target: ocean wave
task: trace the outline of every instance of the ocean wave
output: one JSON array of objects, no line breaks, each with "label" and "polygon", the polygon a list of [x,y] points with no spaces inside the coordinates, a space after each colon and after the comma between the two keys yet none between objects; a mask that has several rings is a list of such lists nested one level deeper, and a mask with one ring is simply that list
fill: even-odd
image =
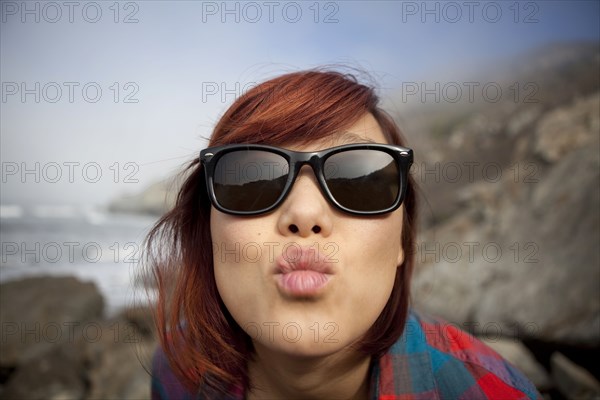
[{"label": "ocean wave", "polygon": [[20,218],[23,216],[24,212],[22,207],[18,205],[0,205],[0,218],[2,219],[15,218]]}]

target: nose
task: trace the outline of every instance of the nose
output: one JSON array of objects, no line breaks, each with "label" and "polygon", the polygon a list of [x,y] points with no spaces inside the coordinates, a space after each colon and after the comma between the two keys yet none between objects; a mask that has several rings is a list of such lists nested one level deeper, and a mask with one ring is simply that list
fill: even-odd
[{"label": "nose", "polygon": [[330,235],[333,227],[332,212],[331,206],[323,196],[315,176],[310,166],[304,165],[301,169],[288,196],[281,206],[277,224],[279,232],[285,236],[299,236],[303,238],[316,234],[326,237]]}]

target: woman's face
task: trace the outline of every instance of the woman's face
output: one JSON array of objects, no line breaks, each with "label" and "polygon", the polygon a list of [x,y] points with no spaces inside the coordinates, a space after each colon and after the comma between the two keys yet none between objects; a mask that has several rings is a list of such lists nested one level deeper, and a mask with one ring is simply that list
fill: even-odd
[{"label": "woman's face", "polygon": [[[305,165],[301,170],[288,197],[274,212],[260,216],[244,217],[223,214],[212,207],[211,218],[215,278],[220,296],[234,319],[254,341],[255,345],[296,356],[321,356],[336,352],[360,340],[379,316],[391,294],[397,267],[403,262],[404,254],[401,245],[402,207],[391,213],[376,217],[354,216],[335,209],[323,196],[310,166]],[[372,114],[366,114],[342,134],[330,138],[325,142],[302,146],[288,146],[292,150],[315,151],[341,144],[367,142],[388,143]],[[290,274],[283,274],[292,269],[299,269]]]}]

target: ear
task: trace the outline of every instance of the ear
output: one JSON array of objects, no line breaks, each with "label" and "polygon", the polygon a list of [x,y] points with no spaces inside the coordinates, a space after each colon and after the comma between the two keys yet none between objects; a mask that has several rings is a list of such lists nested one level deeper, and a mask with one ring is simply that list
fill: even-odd
[{"label": "ear", "polygon": [[399,249],[397,261],[397,266],[399,267],[403,264],[404,260],[404,250],[400,244]]},{"label": "ear", "polygon": [[402,218],[401,219],[401,233],[399,236],[399,246],[397,258],[397,266],[399,267],[403,264],[405,257],[405,252],[403,246],[403,239],[402,241],[403,236],[404,226],[405,212],[404,205],[402,205],[400,209]]}]

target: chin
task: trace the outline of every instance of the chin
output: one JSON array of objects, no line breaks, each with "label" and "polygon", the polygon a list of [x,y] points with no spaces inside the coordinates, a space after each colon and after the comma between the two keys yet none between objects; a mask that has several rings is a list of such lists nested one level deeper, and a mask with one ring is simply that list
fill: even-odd
[{"label": "chin", "polygon": [[315,342],[312,338],[306,339],[308,340],[302,339],[295,342],[283,341],[280,340],[273,343],[262,343],[262,345],[266,347],[271,351],[276,351],[290,357],[305,358],[316,358],[328,356],[344,349],[348,345],[340,342],[336,343],[329,343]]}]

